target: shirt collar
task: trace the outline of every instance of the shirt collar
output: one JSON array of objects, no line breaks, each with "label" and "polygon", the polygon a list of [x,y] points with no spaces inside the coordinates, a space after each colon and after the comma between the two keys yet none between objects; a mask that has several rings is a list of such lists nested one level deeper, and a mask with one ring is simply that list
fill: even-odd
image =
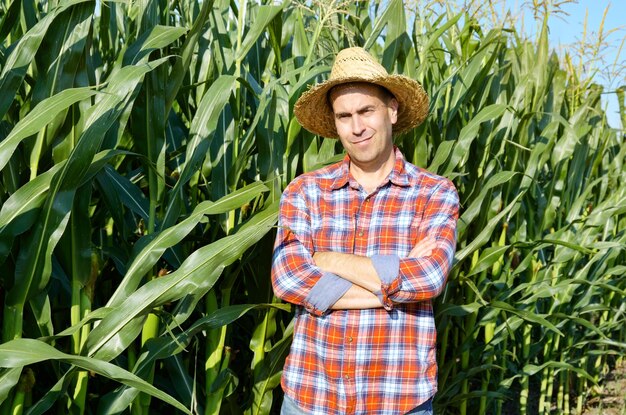
[{"label": "shirt collar", "polygon": [[[397,146],[394,146],[395,158],[395,164],[387,179],[383,184],[390,182],[395,185],[405,187],[409,185],[409,178],[405,169],[405,158]],[[350,162],[350,158],[347,154],[340,163],[338,174],[331,186],[331,190],[336,190],[341,188],[348,184],[356,184],[349,171]]]}]

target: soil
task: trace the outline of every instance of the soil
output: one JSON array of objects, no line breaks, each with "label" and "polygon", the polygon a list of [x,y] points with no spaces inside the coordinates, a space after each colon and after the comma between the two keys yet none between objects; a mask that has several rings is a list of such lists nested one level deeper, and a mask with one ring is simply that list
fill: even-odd
[{"label": "soil", "polygon": [[626,415],[626,361],[620,361],[607,376],[599,386],[599,393],[594,397],[588,400],[582,415]]}]

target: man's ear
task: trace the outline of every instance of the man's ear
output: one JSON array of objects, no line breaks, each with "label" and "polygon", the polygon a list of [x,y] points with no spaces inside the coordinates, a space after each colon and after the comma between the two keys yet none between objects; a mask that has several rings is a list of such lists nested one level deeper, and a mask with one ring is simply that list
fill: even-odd
[{"label": "man's ear", "polygon": [[396,98],[395,97],[390,99],[387,106],[388,106],[389,113],[390,119],[392,124],[395,124],[397,121],[398,112],[399,108],[399,104]]}]

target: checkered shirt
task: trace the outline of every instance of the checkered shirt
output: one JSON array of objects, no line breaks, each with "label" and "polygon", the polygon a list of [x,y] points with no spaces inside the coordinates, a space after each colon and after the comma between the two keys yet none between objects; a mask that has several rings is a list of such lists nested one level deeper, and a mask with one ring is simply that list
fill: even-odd
[{"label": "checkered shirt", "polygon": [[[282,375],[282,389],[306,412],[314,415],[353,414],[381,415],[404,414],[434,396],[437,386],[436,338],[432,301],[442,291],[454,257],[458,212],[458,195],[452,182],[408,163],[397,148],[395,165],[387,180],[370,194],[366,193],[349,173],[349,157],[338,163],[298,177],[289,184],[282,196],[272,270],[272,282],[275,294],[280,298],[296,305],[293,342]],[[317,251],[333,251],[370,257],[382,281],[381,292],[385,308],[358,310],[329,310],[331,306],[352,284],[315,266],[311,255]],[[429,257],[408,258],[409,251],[427,234],[437,236],[437,246]]]}]

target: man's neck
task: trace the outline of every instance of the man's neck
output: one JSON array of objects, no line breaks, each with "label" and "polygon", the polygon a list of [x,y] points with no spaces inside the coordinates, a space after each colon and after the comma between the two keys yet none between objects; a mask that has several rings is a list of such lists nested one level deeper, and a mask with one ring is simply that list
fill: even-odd
[{"label": "man's neck", "polygon": [[387,178],[393,169],[395,164],[395,151],[394,155],[381,165],[377,166],[361,166],[351,162],[350,165],[350,172],[352,176],[363,188],[368,194],[376,190]]}]

